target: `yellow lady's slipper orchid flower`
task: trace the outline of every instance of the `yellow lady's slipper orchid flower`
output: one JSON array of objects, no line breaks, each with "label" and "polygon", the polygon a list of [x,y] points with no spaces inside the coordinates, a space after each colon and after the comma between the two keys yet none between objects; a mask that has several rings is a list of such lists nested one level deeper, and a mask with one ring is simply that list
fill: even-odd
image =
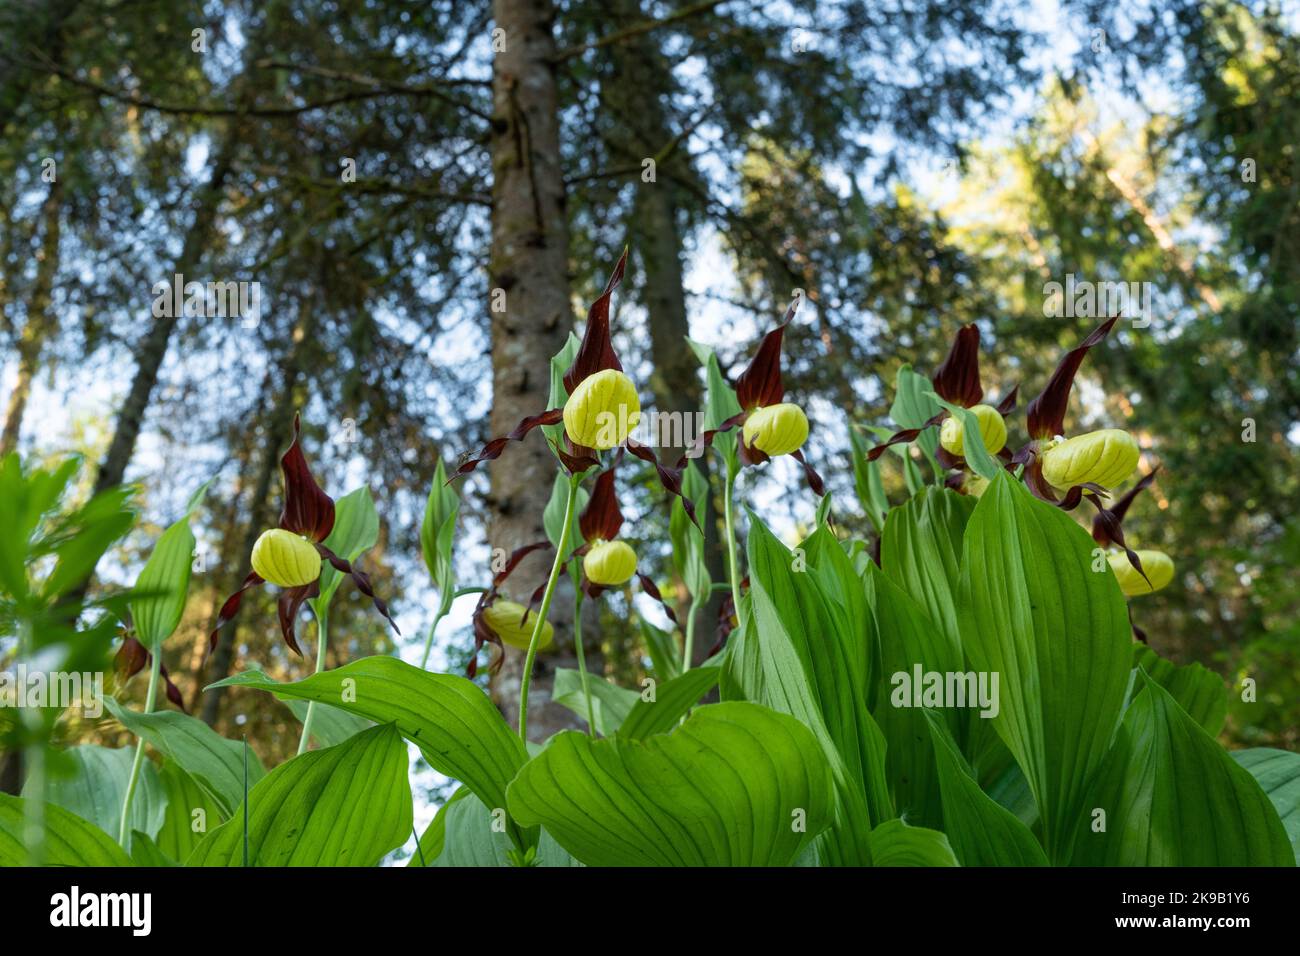
[{"label": "yellow lady's slipper orchid flower", "polygon": [[596,542],[583,558],[583,571],[588,580],[597,585],[611,587],[622,585],[631,579],[636,572],[637,562],[637,555],[630,545],[620,540]]},{"label": "yellow lady's slipper orchid flower", "polygon": [[1128,432],[1118,429],[1103,429],[1065,440],[1047,447],[1041,454],[1042,476],[1054,488],[1062,490],[1087,483],[1094,483],[1108,489],[1113,488],[1124,482],[1136,468],[1140,457],[1140,450],[1136,441]]},{"label": "yellow lady's slipper orchid flower", "polygon": [[623,443],[640,420],[641,409],[635,386],[627,375],[615,369],[605,369],[583,378],[563,406],[563,421],[567,435],[574,444],[603,451],[617,447]]},{"label": "yellow lady's slipper orchid flower", "polygon": [[[483,616],[488,626],[503,642],[525,652],[529,647],[536,622],[536,613],[530,610],[525,617],[525,607],[515,602],[498,599],[483,611]],[[538,645],[539,650],[548,646],[552,643],[554,636],[553,626],[548,621],[543,624]]]},{"label": "yellow lady's slipper orchid flower", "polygon": [[790,454],[799,450],[809,436],[809,425],[806,415],[797,404],[783,402],[755,409],[748,417],[743,425],[743,437],[745,444],[754,447],[772,457]]},{"label": "yellow lady's slipper orchid flower", "polygon": [[1146,578],[1135,568],[1124,553],[1113,553],[1108,556],[1108,561],[1119,582],[1124,595],[1128,597],[1152,593],[1165,587],[1171,582],[1174,574],[1174,564],[1167,554],[1156,550],[1137,550],[1137,554]]},{"label": "yellow lady's slipper orchid flower", "polygon": [[301,587],[317,580],[321,573],[322,559],[313,544],[305,538],[290,531],[278,528],[264,531],[254,544],[251,557],[252,570],[265,580],[283,588]]},{"label": "yellow lady's slipper orchid flower", "polygon": [[[1007,428],[1002,415],[992,406],[985,404],[977,404],[967,409],[977,417],[981,436],[987,451],[991,454],[996,454],[1005,446],[1007,438]],[[940,433],[940,444],[948,452],[957,456],[964,456],[964,434],[963,423],[954,416],[943,420]]]}]

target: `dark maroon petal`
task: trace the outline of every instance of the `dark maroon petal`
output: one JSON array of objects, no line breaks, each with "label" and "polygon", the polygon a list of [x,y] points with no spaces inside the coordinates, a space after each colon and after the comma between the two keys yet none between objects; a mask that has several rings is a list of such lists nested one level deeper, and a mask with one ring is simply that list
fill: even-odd
[{"label": "dark maroon petal", "polygon": [[935,392],[948,402],[969,408],[979,403],[983,396],[978,363],[980,336],[978,328],[973,325],[967,325],[959,329],[948,354],[932,377]]},{"label": "dark maroon petal", "polygon": [[315,542],[323,541],[332,530],[335,518],[335,503],[314,479],[301,448],[300,431],[300,415],[295,413],[293,442],[282,458],[281,465],[284,482],[284,504],[279,523],[280,528],[305,536]]},{"label": "dark maroon petal", "polygon": [[944,410],[935,415],[919,428],[901,430],[895,433],[882,443],[875,446],[867,452],[867,461],[875,461],[883,454],[886,449],[894,445],[913,441],[922,432],[927,428],[941,423],[948,416],[948,412]]},{"label": "dark maroon petal", "polygon": [[128,635],[115,656],[114,665],[120,682],[124,682],[139,673],[148,664],[150,657],[149,652],[139,640],[133,636]]},{"label": "dark maroon petal", "polygon": [[653,464],[661,485],[670,493],[680,498],[687,515],[696,527],[700,527],[693,502],[682,493],[682,471],[662,464],[651,449],[629,437],[625,443],[626,450],[643,461]]},{"label": "dark maroon petal", "polygon": [[548,549],[552,546],[548,540],[541,540],[518,548],[511,552],[503,568],[495,574],[492,583],[494,589],[504,583],[523,559],[530,554],[539,550]]},{"label": "dark maroon petal", "polygon": [[806,480],[810,488],[817,496],[821,497],[825,495],[825,490],[823,480],[817,472],[806,460],[801,449],[790,454],[802,466]]},{"label": "dark maroon petal", "polygon": [[1115,534],[1124,518],[1128,509],[1137,495],[1152,484],[1158,470],[1158,466],[1140,480],[1135,486],[1109,508],[1099,508],[1098,514],[1094,519],[1092,531],[1094,540],[1104,546],[1112,542],[1122,543],[1122,539]]},{"label": "dark maroon petal", "polygon": [[563,420],[563,409],[558,408],[545,411],[537,415],[526,417],[506,436],[491,439],[476,455],[468,456],[462,460],[457,468],[447,480],[447,484],[472,471],[482,462],[494,460],[500,457],[508,443],[512,441],[522,441],[534,428],[545,425],[555,425]]},{"label": "dark maroon petal", "polygon": [[391,616],[385,602],[374,593],[370,580],[367,574],[351,565],[348,561],[337,555],[324,546],[317,544],[317,550],[336,570],[351,577],[354,583],[361,592],[370,599],[375,607],[400,636],[400,630]]},{"label": "dark maroon petal", "polygon": [[1001,416],[1005,417],[1013,413],[1017,407],[1019,386],[1017,384],[1003,399],[994,406]]},{"label": "dark maroon petal", "polygon": [[608,369],[623,370],[619,360],[612,347],[609,320],[610,304],[613,292],[622,281],[629,252],[625,249],[608,281],[604,291],[590,307],[582,341],[572,364],[563,377],[564,386],[570,395],[581,381],[597,372]]},{"label": "dark maroon petal", "polygon": [[780,403],[784,397],[784,389],[781,374],[781,349],[785,323],[765,335],[753,359],[737,380],[735,387],[736,395],[742,409],[748,410]]},{"label": "dark maroon petal", "polygon": [[968,476],[966,472],[962,471],[958,471],[947,475],[944,480],[944,487],[954,491],[965,493],[963,489]]},{"label": "dark maroon petal", "polygon": [[952,454],[941,446],[936,446],[935,457],[938,464],[946,470],[951,470],[963,467],[965,463],[964,457]]},{"label": "dark maroon petal", "polygon": [[229,597],[221,607],[216,624],[210,634],[208,651],[209,655],[216,648],[219,632],[222,626],[234,617],[241,605],[244,592],[250,588],[264,583],[263,579],[254,572],[250,572],[236,592]]},{"label": "dark maroon petal", "polygon": [[579,518],[579,527],[584,540],[588,542],[599,540],[611,541],[616,537],[623,522],[623,515],[619,507],[615,487],[615,467],[610,467],[599,475],[587,504]]},{"label": "dark maroon petal", "polygon": [[[1113,510],[1106,509],[1096,494],[1086,494],[1087,499],[1096,507],[1098,513],[1093,522],[1093,538],[1103,547],[1113,544],[1119,546],[1125,553],[1131,564],[1151,587],[1151,583],[1142,566],[1139,556],[1126,545],[1121,524],[1121,517],[1117,517]],[[1152,477],[1154,472],[1146,477]]]},{"label": "dark maroon petal", "polygon": [[541,601],[544,598],[547,582],[543,582],[534,590],[525,606],[520,618],[519,623],[521,627],[525,624],[530,613],[540,608]]},{"label": "dark maroon petal", "polygon": [[651,578],[643,573],[637,571],[637,577],[644,592],[661,606],[674,626],[678,626],[678,619],[672,607],[666,602],[657,586]]},{"label": "dark maroon petal", "polygon": [[1031,438],[1047,439],[1063,433],[1065,416],[1074,379],[1083,360],[1090,348],[1100,343],[1118,320],[1118,315],[1107,320],[1096,329],[1077,347],[1068,352],[1061,360],[1044,390],[1029,404],[1027,412],[1027,426]]},{"label": "dark maroon petal", "polygon": [[160,663],[160,675],[164,683],[166,697],[169,701],[183,712],[188,714],[188,710],[184,702],[183,697],[179,689],[172,681],[167,671],[166,666]]},{"label": "dark maroon petal", "polygon": [[1149,644],[1146,632],[1135,624],[1132,619],[1132,605],[1129,605],[1129,617],[1131,626],[1135,637],[1143,644]]},{"label": "dark maroon petal", "polygon": [[303,603],[319,594],[318,580],[309,584],[282,590],[277,603],[277,612],[282,635],[287,645],[300,656],[304,656],[296,639],[296,619]]}]

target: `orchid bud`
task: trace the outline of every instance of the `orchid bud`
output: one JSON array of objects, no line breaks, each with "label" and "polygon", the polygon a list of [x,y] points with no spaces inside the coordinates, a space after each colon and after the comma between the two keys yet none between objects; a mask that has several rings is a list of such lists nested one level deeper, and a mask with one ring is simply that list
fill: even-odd
[{"label": "orchid bud", "polygon": [[977,474],[973,474],[968,475],[964,483],[963,488],[966,494],[978,498],[988,489],[990,483],[988,479]]},{"label": "orchid bud", "polygon": [[563,411],[564,426],[569,439],[576,445],[599,450],[609,450],[622,444],[641,419],[641,408],[634,384],[627,375],[614,369],[606,369],[587,376],[577,385],[565,404]]},{"label": "orchid bud", "polygon": [[[528,650],[537,618],[536,612],[529,610],[525,616],[525,607],[515,602],[498,599],[483,611],[483,618],[488,626],[503,642],[521,650]],[[538,644],[539,650],[548,646],[552,643],[554,636],[553,626],[548,621],[543,623]]]},{"label": "orchid bud", "polygon": [[587,579],[597,585],[612,587],[622,585],[632,578],[636,571],[637,563],[637,555],[630,545],[620,540],[597,542],[592,546],[583,559],[583,570]]},{"label": "orchid bud", "polygon": [[746,445],[757,449],[772,457],[790,454],[800,449],[807,439],[809,432],[809,424],[805,414],[799,406],[792,403],[779,403],[755,409],[746,420],[743,429],[743,440]]},{"label": "orchid bud", "polygon": [[[985,404],[978,404],[967,409],[977,417],[981,437],[986,449],[991,454],[996,454],[1005,446],[1007,438],[1007,429],[1002,415],[992,406]],[[940,433],[940,444],[948,452],[957,456],[964,456],[964,433],[963,422],[954,416],[943,420]]]},{"label": "orchid bud", "polygon": [[276,528],[263,532],[254,544],[251,557],[252,569],[264,580],[284,588],[298,587],[309,584],[320,576],[322,560],[314,545],[305,538],[290,531]]},{"label": "orchid bud", "polygon": [[1153,550],[1137,550],[1137,554],[1146,578],[1132,565],[1125,553],[1112,553],[1107,556],[1108,561],[1119,582],[1123,594],[1127,597],[1151,593],[1167,586],[1172,580],[1174,573],[1173,561],[1164,552]]},{"label": "orchid bud", "polygon": [[1117,429],[1102,429],[1049,445],[1041,454],[1042,476],[1052,487],[1063,490],[1086,483],[1094,483],[1104,488],[1114,488],[1126,480],[1137,466],[1141,452],[1136,441],[1128,432]]}]

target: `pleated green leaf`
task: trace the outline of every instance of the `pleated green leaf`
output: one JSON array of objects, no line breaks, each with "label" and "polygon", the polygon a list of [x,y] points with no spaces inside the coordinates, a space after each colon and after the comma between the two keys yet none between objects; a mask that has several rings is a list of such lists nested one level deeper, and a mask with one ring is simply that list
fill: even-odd
[{"label": "pleated green leaf", "polygon": [[175,630],[183,613],[191,574],[195,539],[189,525],[190,513],[197,504],[206,485],[191,502],[191,509],[161,535],[135,583],[129,606],[136,636],[146,648],[156,651]]},{"label": "pleated green leaf", "polygon": [[510,810],[522,824],[543,826],[575,859],[592,866],[789,866],[830,822],[833,805],[830,775],[820,746],[809,730],[793,718],[750,703],[726,703],[701,707],[675,732],[635,741],[616,736],[598,741],[572,730],[555,735],[540,755],[526,765],[509,788]]},{"label": "pleated green leaf", "polygon": [[639,696],[617,731],[620,736],[630,739],[643,739],[651,735],[669,732],[719,681],[719,667],[706,665],[691,670],[682,675],[656,685],[654,701]]},{"label": "pleated green leaf", "polygon": [[[105,696],[105,704],[112,714],[129,730],[146,741],[192,776],[195,781],[221,808],[223,815],[228,816],[244,799],[244,749],[242,743],[223,738],[200,720],[180,713],[170,711],[145,714],[131,710],[109,696]],[[254,754],[248,763],[248,786],[254,786],[266,773]]]},{"label": "pleated green leaf", "polygon": [[[312,728],[312,738],[321,747],[333,746],[341,743],[353,735],[373,726],[373,722],[328,705],[319,704],[315,709]],[[310,702],[300,700],[292,700],[285,702],[299,722],[305,722]]]},{"label": "pleated green leaf", "polygon": [[[249,671],[226,679],[215,686],[250,687],[274,693],[280,697],[324,702],[347,712],[380,723],[395,723],[398,730],[418,746],[434,770],[464,782],[489,807],[504,808],[506,787],[527,759],[526,749],[484,692],[471,682],[459,676],[430,673],[391,657],[372,656],[314,675],[295,683],[279,684],[260,671]],[[516,845],[522,849],[533,841],[516,832]]]},{"label": "pleated green leaf", "polygon": [[[640,696],[637,692],[616,685],[601,676],[588,674],[588,682],[592,697],[592,708],[598,732],[606,736],[616,732]],[[580,672],[567,668],[556,668],[551,699],[570,710],[585,722],[587,718],[586,698],[583,692]]]},{"label": "pleated green leaf", "polygon": [[1159,656],[1145,644],[1136,643],[1134,647],[1133,666],[1140,666],[1154,680],[1166,689],[1187,713],[1212,735],[1217,735],[1222,729],[1226,718],[1228,701],[1226,684],[1219,675],[1195,662],[1180,666]]},{"label": "pleated green leaf", "polygon": [[1290,840],[1298,862],[1300,862],[1300,754],[1273,748],[1252,748],[1231,752],[1231,756],[1253,776],[1267,795],[1277,811]]},{"label": "pleated green leaf", "polygon": [[[47,866],[83,867],[88,866],[121,867],[133,865],[125,851],[107,833],[80,817],[56,805],[46,803],[44,807],[45,833],[43,863]],[[28,854],[23,840],[24,828],[24,799],[0,793],[0,868],[28,865]]]},{"label": "pleated green leaf", "polygon": [[[363,486],[340,498],[336,504],[335,524],[324,544],[334,553],[350,562],[356,561],[359,556],[377,543],[380,529],[378,514],[368,487]],[[319,583],[319,595],[308,602],[319,616],[326,612],[344,576],[327,561],[323,562]]]},{"label": "pleated green leaf", "polygon": [[1139,671],[1141,689],[1126,713],[1122,727],[1085,806],[1075,821],[1073,863],[1078,865],[1147,866],[1294,866],[1295,854],[1277,810],[1255,778],[1235,760],[1189,715],[1159,683]]},{"label": "pleated green leaf", "polygon": [[1130,675],[1131,634],[1125,601],[1111,578],[1091,571],[1093,541],[1077,522],[1059,509],[1034,498],[1005,472],[995,475],[974,511],[966,528],[957,602],[963,649],[976,670],[999,674],[1000,708],[990,721],[1021,767],[1038,804],[1048,860],[1063,862],[1091,779],[1102,761],[1121,718]]},{"label": "pleated green leaf", "polygon": [[[161,785],[166,794],[166,809],[162,827],[156,838],[158,849],[168,857],[178,863],[184,861],[207,834],[221,824],[226,818],[220,807],[193,778],[172,761],[166,760],[158,773]],[[254,767],[250,759],[250,777]],[[242,803],[242,788],[239,799]]]},{"label": "pleated green leaf", "polygon": [[942,717],[934,711],[924,711],[932,739],[943,803],[944,831],[961,866],[1046,866],[1048,862],[1039,843],[1027,826],[983,791],[951,737]]},{"label": "pleated green leaf", "polygon": [[[248,866],[373,866],[411,835],[412,802],[408,778],[407,747],[393,725],[387,724],[366,731],[337,746],[304,753],[277,767],[249,792]],[[207,836],[185,862],[190,866],[244,866],[244,819],[242,810]]]},{"label": "pleated green leaf", "polygon": [[[66,749],[58,754],[50,769],[45,794],[47,801],[58,805],[109,833],[117,833],[120,825],[121,813],[135,753],[135,746],[115,749],[88,744]],[[141,766],[131,807],[130,828],[155,836],[162,827],[166,804],[166,795],[154,765],[146,759]]]},{"label": "pleated green leaf", "polygon": [[908,825],[900,819],[887,820],[872,831],[870,837],[873,866],[884,867],[954,867],[959,864],[946,835],[936,830]]}]

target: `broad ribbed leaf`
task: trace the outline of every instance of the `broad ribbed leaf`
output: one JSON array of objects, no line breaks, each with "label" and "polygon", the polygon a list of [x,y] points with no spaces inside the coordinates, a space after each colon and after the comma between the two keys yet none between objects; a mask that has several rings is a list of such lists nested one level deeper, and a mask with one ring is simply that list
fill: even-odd
[{"label": "broad ribbed leaf", "polygon": [[[109,833],[118,833],[121,821],[121,812],[135,755],[135,746],[114,749],[88,744],[62,750],[53,763],[46,784],[45,798]],[[155,836],[163,825],[166,795],[153,764],[146,759],[141,766],[131,807],[130,828]]]},{"label": "broad ribbed leaf", "polygon": [[175,630],[182,616],[191,575],[195,538],[189,526],[189,512],[161,535],[134,585],[133,593],[140,596],[133,597],[129,606],[137,639],[154,653]]},{"label": "broad ribbed leaf", "polygon": [[[301,754],[276,768],[249,793],[248,866],[373,866],[411,835],[412,801],[407,777],[408,761],[406,746],[394,726],[387,724],[366,731],[337,746]],[[242,811],[210,834],[186,861],[187,866],[244,866],[244,820]]]},{"label": "broad ribbed leaf", "polygon": [[926,489],[889,513],[881,541],[881,567],[892,582],[921,604],[931,622],[938,626],[954,648],[960,653],[961,639],[957,618],[955,593],[958,585],[963,536],[976,500],[947,489]]},{"label": "broad ribbed leaf", "polygon": [[870,860],[866,836],[871,826],[893,816],[884,776],[885,741],[868,711],[866,677],[869,653],[861,620],[852,629],[844,626],[843,608],[832,608],[831,596],[812,574],[809,554],[796,557],[751,513],[748,553],[751,585],[750,616],[745,618],[742,638],[732,647],[726,665],[731,681],[752,701],[797,718],[811,729],[827,753],[839,798],[835,820],[822,857],[826,862],[865,866]]},{"label": "broad ribbed leaf", "polygon": [[658,681],[663,682],[676,677],[680,671],[682,652],[674,635],[655,626],[642,618],[638,618],[639,629],[653,668],[653,675]]},{"label": "broad ribbed leaf", "polygon": [[670,537],[672,545],[672,559],[674,567],[695,602],[702,603],[708,598],[712,582],[705,559],[703,527],[707,518],[708,495],[708,483],[694,463],[689,461],[682,474],[682,495],[696,504],[696,521],[687,515],[681,496],[673,496],[670,521]]},{"label": "broad ribbed leaf", "polygon": [[[312,739],[321,747],[335,746],[356,734],[373,726],[373,722],[328,705],[318,704],[315,708],[312,727]],[[285,702],[300,723],[305,722],[310,702],[301,700],[291,700]]]},{"label": "broad ribbed leaf", "polygon": [[421,527],[421,546],[423,559],[433,581],[440,591],[440,597],[455,592],[455,576],[452,555],[456,522],[458,516],[460,501],[455,485],[448,485],[443,461],[439,457],[426,503],[426,507]]},{"label": "broad ribbed leaf", "polygon": [[849,433],[855,488],[859,502],[872,526],[878,534],[883,532],[890,506],[880,473],[879,462],[866,459],[868,448],[859,431],[851,427]]},{"label": "broad ribbed leaf", "polygon": [[[897,706],[897,674],[905,675],[910,689],[916,664],[925,672],[951,673],[964,670],[960,653],[926,615],[921,606],[873,565],[867,571],[868,591],[874,599],[874,611],[879,630],[880,666],[873,713],[889,745],[886,756],[886,774],[897,811],[909,820],[924,826],[941,827],[943,819],[933,748],[923,709],[912,706]],[[967,720],[966,711],[945,711],[948,723],[957,733]]]},{"label": "broad ribbed leaf", "polygon": [[[1114,746],[1100,770],[1090,797],[1074,822],[1073,865],[1149,866],[1294,866],[1295,854],[1277,810],[1254,777],[1238,763],[1155,681],[1139,670],[1141,690],[1128,709]],[[1104,813],[1104,830],[1098,827]]]},{"label": "broad ribbed leaf", "polygon": [[[500,818],[494,818],[483,803],[466,788],[460,788],[440,810],[421,841],[421,851],[424,855],[424,867],[504,867],[516,865],[512,857],[512,844],[501,826]],[[569,867],[582,865],[564,850],[543,830],[534,856],[528,860],[527,865],[541,867]],[[410,866],[422,866],[418,853]]]},{"label": "broad ribbed leaf", "polygon": [[[932,385],[929,380],[913,371],[910,365],[904,364],[898,371],[895,384],[895,397],[890,412],[890,418],[903,429],[920,428],[941,410],[932,392]],[[930,463],[933,473],[937,476],[941,474],[935,456],[939,438],[938,427],[933,426],[921,432],[914,441]]]},{"label": "broad ribbed leaf", "polygon": [[131,834],[131,858],[134,864],[139,867],[171,867],[180,866],[177,861],[167,856],[147,834],[134,829]]},{"label": "broad ribbed leaf", "polygon": [[880,867],[954,867],[959,864],[946,835],[936,830],[911,826],[898,819],[883,822],[870,833],[870,840],[873,865]]},{"label": "broad ribbed leaf", "polygon": [[[418,745],[433,769],[463,782],[491,808],[505,807],[505,788],[528,758],[524,746],[483,691],[471,682],[458,676],[429,673],[391,657],[373,656],[287,684],[279,684],[257,670],[227,678],[215,686],[254,687],[283,697],[322,702],[379,723],[394,722],[401,733]],[[517,833],[517,844],[522,848],[532,841]]]},{"label": "broad ribbed leaf", "polygon": [[656,684],[654,701],[639,696],[617,731],[621,737],[631,739],[643,739],[652,735],[670,732],[679,722],[719,681],[719,667],[706,665],[690,670],[675,678]]},{"label": "broad ribbed leaf", "polygon": [[[220,807],[196,782],[193,778],[172,761],[164,761],[158,775],[166,796],[166,808],[163,825],[156,838],[158,849],[169,858],[179,863],[185,860],[209,832],[221,824],[225,818]],[[250,777],[253,764],[250,760]]]},{"label": "broad ribbed leaf", "polygon": [[1134,648],[1133,666],[1140,666],[1154,680],[1167,690],[1184,710],[1214,737],[1222,730],[1227,714],[1227,691],[1223,678],[1196,662],[1180,666],[1159,656],[1147,645],[1135,643]]},{"label": "broad ribbed leaf", "polygon": [[730,703],[704,706],[673,733],[635,741],[616,736],[598,741],[572,730],[554,736],[541,754],[524,767],[509,789],[510,810],[523,824],[541,825],[577,859],[591,866],[787,866],[830,822],[833,804],[830,776],[820,746],[807,728],[792,718],[752,704]]},{"label": "broad ribbed leaf", "polygon": [[1231,752],[1231,756],[1254,777],[1275,807],[1291,842],[1298,863],[1300,863],[1300,754],[1272,748],[1251,748]]},{"label": "broad ribbed leaf", "polygon": [[1131,634],[1125,602],[1112,580],[1091,571],[1093,541],[1068,514],[1035,498],[1003,471],[993,478],[967,524],[957,601],[963,648],[976,670],[999,674],[1000,710],[990,721],[1023,770],[1039,807],[1047,856],[1054,862],[1062,862],[1081,812],[1089,781],[1102,762],[1121,717],[1130,674]]},{"label": "broad ribbed leaf", "polygon": [[[77,867],[90,866],[121,867],[133,865],[125,851],[103,830],[59,806],[47,803],[44,808],[45,832],[43,865]],[[0,793],[0,867],[26,866],[29,860],[24,841],[24,799]]]},{"label": "broad ribbed leaf", "polygon": [[[618,686],[598,675],[588,674],[588,683],[592,698],[592,708],[598,733],[605,736],[616,732],[640,696],[637,692]],[[587,717],[586,698],[582,689],[581,675],[576,669],[556,668],[552,692],[552,700],[565,707],[585,721]]]},{"label": "broad ribbed leaf", "polygon": [[932,740],[943,804],[944,829],[961,866],[1047,866],[1048,862],[1040,845],[1027,826],[983,791],[952,739],[941,716],[933,711],[924,711]]},{"label": "broad ribbed leaf", "polygon": [[[112,714],[131,732],[144,740],[191,775],[227,816],[242,802],[244,791],[244,748],[242,743],[223,738],[201,721],[183,714],[169,711],[145,714],[131,710],[107,695],[104,702]],[[255,755],[251,755],[248,765],[249,787],[254,786],[266,773]]]}]

